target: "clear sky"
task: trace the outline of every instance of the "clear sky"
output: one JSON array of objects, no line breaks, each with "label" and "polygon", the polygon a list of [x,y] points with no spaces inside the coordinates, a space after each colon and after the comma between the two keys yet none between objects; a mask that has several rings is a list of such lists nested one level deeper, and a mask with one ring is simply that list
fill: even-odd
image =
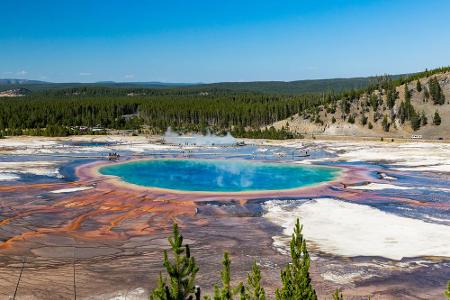
[{"label": "clear sky", "polygon": [[156,1],[142,0],[0,0],[0,78],[25,78],[58,82],[129,81],[198,82],[269,80],[288,80],[375,75],[412,72],[450,64],[450,0],[334,0],[292,0],[265,1],[261,0],[162,0]]}]

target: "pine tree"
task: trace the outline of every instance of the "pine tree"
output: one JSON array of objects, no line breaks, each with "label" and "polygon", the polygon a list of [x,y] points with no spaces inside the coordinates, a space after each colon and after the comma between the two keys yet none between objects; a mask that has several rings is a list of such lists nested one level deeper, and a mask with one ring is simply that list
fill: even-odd
[{"label": "pine tree", "polygon": [[391,109],[395,106],[396,99],[398,98],[398,93],[395,88],[396,87],[392,87],[387,90],[387,104],[390,110]]},{"label": "pine tree", "polygon": [[424,98],[426,101],[427,103],[430,97],[429,91],[425,86],[424,89]]},{"label": "pine tree", "polygon": [[411,126],[414,131],[418,130],[419,129],[421,124],[421,120],[417,113],[414,110],[413,113],[411,117]]},{"label": "pine tree", "polygon": [[441,118],[437,110],[436,109],[433,119],[433,124],[437,126],[439,126],[441,123]]},{"label": "pine tree", "polygon": [[421,80],[417,80],[416,84],[416,88],[419,93],[422,91],[422,87],[420,81]]},{"label": "pine tree", "polygon": [[158,286],[153,290],[150,296],[150,300],[179,300],[199,298],[200,296],[195,287],[195,277],[199,269],[196,264],[194,259],[190,254],[190,250],[188,245],[183,246],[183,238],[178,229],[178,225],[174,222],[172,236],[168,238],[173,255],[173,262],[169,259],[167,251],[165,249],[163,264],[169,276],[169,280],[163,278],[161,274],[158,282]]},{"label": "pine tree", "polygon": [[409,85],[405,84],[404,89],[405,98],[405,102],[407,102],[411,100],[411,93],[409,89],[408,90],[408,86]]},{"label": "pine tree", "polygon": [[402,101],[399,108],[398,114],[398,118],[399,118],[401,123],[402,123],[403,125],[407,118],[407,111],[406,107],[405,102]]},{"label": "pine tree", "polygon": [[309,254],[306,248],[306,242],[301,233],[302,229],[298,218],[296,223],[290,244],[291,259],[292,259],[291,263],[284,268],[281,273],[282,287],[276,290],[276,300],[294,299],[311,300],[316,300],[317,296],[311,282],[309,274],[310,260]]},{"label": "pine tree", "polygon": [[384,115],[384,117],[382,123],[383,128],[385,132],[389,132],[390,127],[390,123],[388,122],[387,115]]},{"label": "pine tree", "polygon": [[251,273],[247,274],[247,296],[246,298],[250,300],[265,300],[265,293],[264,289],[261,285],[261,273],[260,269],[256,263],[256,260],[253,264]]},{"label": "pine tree", "polygon": [[348,119],[348,123],[353,124],[355,123],[355,116],[352,114],[351,114]]},{"label": "pine tree", "polygon": [[368,124],[368,129],[373,129],[373,125],[370,121]]},{"label": "pine tree", "polygon": [[232,300],[234,295],[238,295],[241,300],[246,300],[246,294],[244,285],[241,283],[235,288],[231,288],[231,261],[228,252],[225,252],[223,262],[222,260],[223,268],[221,272],[222,285],[223,286],[219,288],[216,284],[214,287],[214,293],[213,300]]},{"label": "pine tree", "polygon": [[337,288],[333,294],[333,300],[344,300],[344,298],[342,292],[341,294]]},{"label": "pine tree", "polygon": [[424,126],[428,124],[428,119],[425,113],[425,111],[422,111],[420,119],[421,119],[422,126]]},{"label": "pine tree", "polygon": [[375,112],[378,108],[378,97],[374,94],[373,93],[370,97],[370,105],[373,109]]},{"label": "pine tree", "polygon": [[363,114],[361,117],[361,125],[365,126],[366,125],[368,121],[368,117]]},{"label": "pine tree", "polygon": [[429,91],[434,104],[436,105],[440,105],[445,104],[445,97],[438,81],[435,77],[429,79]]}]

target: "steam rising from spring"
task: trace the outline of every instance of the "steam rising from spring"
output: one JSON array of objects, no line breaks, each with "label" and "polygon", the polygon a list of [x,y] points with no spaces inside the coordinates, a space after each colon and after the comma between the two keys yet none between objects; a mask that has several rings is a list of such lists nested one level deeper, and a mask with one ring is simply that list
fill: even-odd
[{"label": "steam rising from spring", "polygon": [[172,144],[187,145],[207,146],[211,146],[218,145],[223,146],[236,145],[237,141],[229,132],[224,136],[220,136],[213,134],[208,131],[205,135],[197,134],[193,134],[183,135],[176,132],[172,131],[170,126],[165,133],[164,138],[165,142]]}]

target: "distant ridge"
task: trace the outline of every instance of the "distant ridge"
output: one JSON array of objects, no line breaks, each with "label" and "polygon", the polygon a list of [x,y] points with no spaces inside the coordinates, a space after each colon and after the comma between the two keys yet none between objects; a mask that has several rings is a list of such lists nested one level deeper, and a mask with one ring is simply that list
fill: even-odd
[{"label": "distant ridge", "polygon": [[[366,87],[372,82],[376,80],[375,75],[370,77],[337,78],[327,79],[314,79],[290,81],[263,81],[241,82],[225,82],[197,85],[197,87],[204,87],[222,89],[227,89],[235,91],[246,91],[267,93],[288,94],[296,94],[313,93],[329,91],[339,92],[345,90],[354,89],[358,89]],[[403,75],[395,75],[391,77],[399,77]]]},{"label": "distant ridge", "polygon": [[16,85],[35,84],[49,84],[49,82],[41,81],[37,80],[19,79],[0,79],[0,85]]},{"label": "distant ridge", "polygon": [[32,92],[48,90],[54,90],[75,88],[88,87],[95,87],[118,88],[139,88],[158,89],[182,87],[186,87],[194,85],[189,83],[175,83],[153,82],[122,82],[106,81],[102,81],[91,83],[72,82],[64,83],[57,83],[34,80],[22,79],[0,79],[0,91],[15,88],[25,88],[31,90]]},{"label": "distant ridge", "polygon": [[[295,94],[314,93],[330,91],[339,92],[345,90],[365,88],[376,80],[376,76],[368,77],[339,78],[325,79],[317,79],[290,81],[262,81],[240,82],[197,83],[177,83],[155,82],[127,82],[101,81],[93,83],[54,83],[35,80],[19,79],[0,79],[0,91],[16,87],[22,87],[34,91],[89,87],[121,88],[134,89],[171,89],[176,88],[206,90],[206,91],[214,89],[238,92],[251,92],[281,94]],[[391,75],[394,80],[403,76],[407,76],[411,74]]]}]

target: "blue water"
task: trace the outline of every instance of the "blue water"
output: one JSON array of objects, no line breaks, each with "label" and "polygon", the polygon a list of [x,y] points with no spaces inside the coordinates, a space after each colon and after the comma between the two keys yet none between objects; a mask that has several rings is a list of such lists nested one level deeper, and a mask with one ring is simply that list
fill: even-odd
[{"label": "blue water", "polygon": [[338,175],[339,169],[335,168],[315,166],[306,166],[282,163],[275,163],[253,162],[242,160],[213,160],[191,159],[158,159],[154,160],[138,161],[107,166],[100,168],[100,174],[117,176],[126,182],[142,186],[187,191],[228,192],[233,192],[292,189],[315,184],[332,180]]}]

